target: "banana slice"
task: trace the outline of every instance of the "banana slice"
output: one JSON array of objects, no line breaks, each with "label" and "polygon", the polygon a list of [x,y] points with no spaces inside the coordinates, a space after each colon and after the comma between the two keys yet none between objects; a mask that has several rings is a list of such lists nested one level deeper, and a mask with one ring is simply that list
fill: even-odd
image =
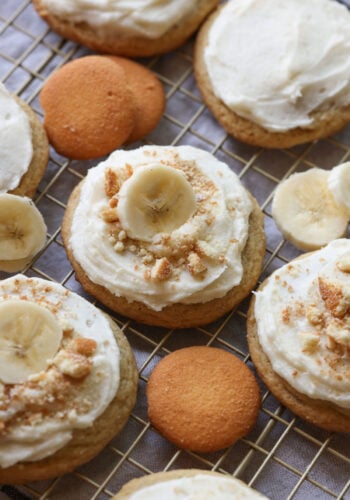
[{"label": "banana slice", "polygon": [[159,164],[152,164],[138,168],[128,180],[124,182],[119,192],[119,200],[117,208],[120,222],[130,237],[144,241],[151,241],[155,234],[163,232],[170,232],[184,224],[189,219],[196,209],[195,195],[191,185],[181,171]]},{"label": "banana slice", "polygon": [[315,250],[344,235],[346,231],[349,219],[348,211],[335,200],[328,187],[328,172],[318,168],[314,168],[304,172],[294,174],[279,185],[275,192],[272,204],[272,215],[278,227],[284,236],[298,248],[304,250]]},{"label": "banana slice", "polygon": [[335,167],[331,170],[329,175],[328,182],[328,186],[335,200],[346,208],[350,218],[350,162],[346,162]]},{"label": "banana slice", "polygon": [[29,376],[46,369],[48,359],[53,358],[59,348],[62,338],[62,332],[58,322],[49,310],[32,302],[17,300],[3,300],[0,304],[0,380],[6,384],[24,383]]},{"label": "banana slice", "polygon": [[0,269],[6,271],[17,271],[23,268],[45,244],[47,229],[43,217],[31,199],[6,193],[0,195]]}]

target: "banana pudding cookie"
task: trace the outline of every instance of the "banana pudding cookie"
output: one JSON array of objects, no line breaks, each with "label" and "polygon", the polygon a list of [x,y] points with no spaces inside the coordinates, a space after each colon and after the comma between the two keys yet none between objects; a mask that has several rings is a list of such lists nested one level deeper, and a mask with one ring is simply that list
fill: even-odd
[{"label": "banana pudding cookie", "polygon": [[97,51],[132,57],[148,56],[168,52],[183,44],[196,30],[204,19],[218,4],[219,0],[108,0],[102,2],[97,0],[32,0],[38,13],[51,27],[55,31],[65,37],[83,44]]},{"label": "banana pudding cookie", "polygon": [[4,85],[0,82],[0,193],[12,193],[25,196],[33,197],[40,182],[45,172],[48,160],[49,150],[47,136],[41,123],[30,106],[16,96],[7,91]]},{"label": "banana pudding cookie", "polygon": [[244,188],[237,177],[227,166],[205,151],[188,146],[174,147],[148,146],[130,151],[116,151],[106,160],[90,170],[85,178],[71,194],[62,225],[62,237],[70,260],[75,270],[77,278],[88,292],[113,310],[147,324],[178,328],[206,324],[221,316],[243,300],[255,285],[260,273],[265,246],[262,213],[257,203]]},{"label": "banana pudding cookie", "polygon": [[258,146],[270,148],[285,148],[331,135],[350,122],[350,13],[344,5],[332,0],[237,0],[228,2],[209,18],[201,29],[197,39],[194,60],[196,78],[204,100],[216,118],[227,131],[241,141]]},{"label": "banana pudding cookie", "polygon": [[332,242],[322,249],[305,255],[275,271],[259,288],[250,306],[248,317],[248,337],[250,353],[254,363],[263,380],[276,398],[300,417],[320,427],[331,431],[350,432],[350,240],[340,239]]},{"label": "banana pudding cookie", "polygon": [[125,484],[118,494],[113,497],[113,500],[154,500],[166,498],[168,500],[201,500],[205,499],[218,500],[239,500],[243,499],[256,500],[262,500],[267,498],[239,480],[229,475],[198,469],[176,470],[156,473],[134,479]]},{"label": "banana pudding cookie", "polygon": [[28,278],[22,274],[0,282],[0,438],[0,483],[11,484],[46,479],[64,474],[94,457],[123,426],[129,415],[135,402],[137,381],[137,372],[132,351],[122,332],[107,315],[84,299],[57,284],[38,278]]}]

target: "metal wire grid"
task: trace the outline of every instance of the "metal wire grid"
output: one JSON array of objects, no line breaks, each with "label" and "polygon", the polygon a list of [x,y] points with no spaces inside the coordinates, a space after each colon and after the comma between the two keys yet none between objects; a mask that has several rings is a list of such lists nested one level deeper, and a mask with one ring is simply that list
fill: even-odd
[{"label": "metal wire grid", "polygon": [[[249,436],[225,451],[204,455],[181,451],[161,437],[148,423],[145,388],[150,372],[163,356],[176,349],[191,345],[212,345],[231,351],[254,369],[249,357],[245,334],[247,299],[236,310],[213,324],[197,329],[176,331],[148,327],[115,315],[115,319],[127,335],[135,354],[140,374],[137,404],[125,428],[94,460],[62,478],[15,487],[4,486],[0,487],[0,499],[38,498],[43,499],[107,499],[114,495],[127,480],[149,473],[178,468],[194,467],[232,474],[273,499],[350,499],[350,436],[328,433],[303,422],[279,404],[261,383],[263,402],[256,427]],[[271,217],[270,204],[273,191],[279,181],[293,172],[317,166],[327,169],[350,158],[350,126],[331,139],[286,150],[268,151],[241,144],[229,137],[215,121],[202,102],[194,81],[192,66],[192,41],[179,50],[167,55],[141,61],[155,72],[164,85],[167,96],[167,110],[156,130],[148,136],[146,143],[165,145],[187,144],[203,148],[228,164],[257,199],[264,211],[268,246],[261,281],[274,270],[300,253],[283,240]],[[36,14],[29,0],[3,0],[0,4],[0,77],[7,87],[27,101],[42,119],[38,94],[46,77],[69,60],[89,53],[89,51],[52,33]],[[45,248],[25,273],[55,281],[91,300],[76,282],[61,241],[60,224],[70,192],[95,162],[68,161],[51,149],[49,165],[35,200],[48,225],[48,238]],[[8,276],[0,273],[0,279]]]}]

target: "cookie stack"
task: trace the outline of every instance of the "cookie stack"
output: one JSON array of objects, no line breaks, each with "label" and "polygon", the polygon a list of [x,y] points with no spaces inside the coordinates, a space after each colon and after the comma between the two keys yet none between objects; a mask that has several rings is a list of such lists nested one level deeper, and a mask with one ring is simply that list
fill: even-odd
[{"label": "cookie stack", "polygon": [[50,142],[60,154],[73,159],[90,159],[102,156],[118,148],[124,143],[138,141],[147,135],[157,124],[164,110],[165,97],[162,85],[150,70],[132,61],[117,57],[87,56],[66,64],[46,81],[39,98],[45,114],[45,126]]}]

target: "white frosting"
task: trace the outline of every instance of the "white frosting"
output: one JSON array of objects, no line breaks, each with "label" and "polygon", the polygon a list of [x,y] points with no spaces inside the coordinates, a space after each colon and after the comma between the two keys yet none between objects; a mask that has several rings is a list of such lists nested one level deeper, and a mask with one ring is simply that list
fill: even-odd
[{"label": "white frosting", "polygon": [[199,474],[192,477],[185,477],[157,483],[145,487],[135,492],[128,496],[129,500],[159,500],[163,499],[172,500],[201,500],[205,499],[218,500],[262,499],[267,498],[238,480],[233,478],[205,475],[207,474]]},{"label": "white frosting", "polygon": [[33,153],[32,138],[29,120],[26,114],[6,89],[0,82],[0,193],[4,193],[14,189],[19,185],[22,177],[27,171],[31,161]]},{"label": "white frosting", "polygon": [[[24,296],[51,311],[64,329],[68,327],[74,329],[73,338],[77,336],[92,339],[98,344],[93,355],[89,358],[92,362],[91,372],[82,380],[78,380],[73,395],[69,394],[58,411],[47,406],[47,413],[37,414],[35,419],[30,422],[19,419],[19,422],[15,420],[26,408],[25,400],[30,401],[32,397],[42,402],[45,396],[45,387],[39,382],[25,389],[19,399],[13,398],[10,405],[4,405],[4,387],[1,383],[0,400],[0,421],[8,423],[8,429],[0,437],[0,466],[5,468],[22,461],[34,461],[51,455],[68,443],[72,437],[72,430],[91,426],[96,418],[101,415],[115,396],[119,383],[119,349],[109,322],[106,316],[90,303],[60,285],[37,278],[28,278],[22,275],[18,275],[0,282],[0,300],[13,299],[23,299]],[[51,371],[41,372],[38,377],[45,374],[45,383],[56,382]],[[12,390],[21,391],[21,384],[16,384]],[[28,380],[35,381],[35,376],[31,376]],[[69,407],[65,409],[66,399],[69,403]]]},{"label": "white frosting", "polygon": [[[284,266],[273,273],[262,290],[256,293],[255,313],[259,341],[263,350],[271,362],[274,371],[298,391],[312,398],[320,399],[334,404],[344,409],[350,410],[350,315],[349,310],[343,319],[332,315],[321,295],[319,285],[319,278],[331,285],[338,287],[344,295],[344,303],[350,306],[350,240],[340,239],[332,242],[326,247]],[[345,273],[339,269],[342,262],[348,269]],[[312,318],[320,317],[320,324],[316,323]]]},{"label": "white frosting", "polygon": [[103,35],[116,33],[120,36],[141,36],[153,39],[160,37],[187,16],[196,6],[199,0],[59,0],[43,0],[42,2],[51,13],[66,20],[71,23],[86,23]]},{"label": "white frosting", "polygon": [[271,131],[284,131],[299,127],[310,127],[313,123],[312,112],[332,106],[341,107],[350,103],[350,14],[345,6],[331,0],[234,0],[227,3],[222,9],[210,28],[204,59],[214,92],[231,110]]},{"label": "white frosting", "polygon": [[[188,146],[174,147],[145,147],[130,151],[116,151],[108,159],[89,171],[81,189],[80,200],[75,210],[72,222],[70,244],[75,258],[92,281],[103,286],[117,296],[122,296],[131,301],[140,301],[155,310],[160,310],[167,305],[174,303],[193,303],[204,302],[223,296],[234,286],[240,283],[243,272],[241,257],[248,235],[248,223],[252,205],[250,198],[237,177],[228,167],[207,152]],[[181,165],[181,162],[192,162],[209,186],[203,184],[195,189],[198,209],[187,222],[171,233],[171,242],[189,238],[200,243],[213,258],[204,259],[207,269],[205,274],[198,277],[190,275],[186,266],[178,267],[171,277],[164,281],[145,280],[144,276],[149,266],[145,265],[140,255],[127,250],[122,253],[117,253],[109,239],[109,227],[100,215],[101,211],[109,203],[104,189],[105,173],[109,167],[121,178],[124,165],[129,164],[135,170],[150,162],[163,161],[170,165]],[[167,251],[160,242],[162,234],[154,236],[153,243],[137,242],[149,251]],[[206,208],[206,213],[200,213],[204,203]],[[188,178],[193,187],[195,181]]]}]

